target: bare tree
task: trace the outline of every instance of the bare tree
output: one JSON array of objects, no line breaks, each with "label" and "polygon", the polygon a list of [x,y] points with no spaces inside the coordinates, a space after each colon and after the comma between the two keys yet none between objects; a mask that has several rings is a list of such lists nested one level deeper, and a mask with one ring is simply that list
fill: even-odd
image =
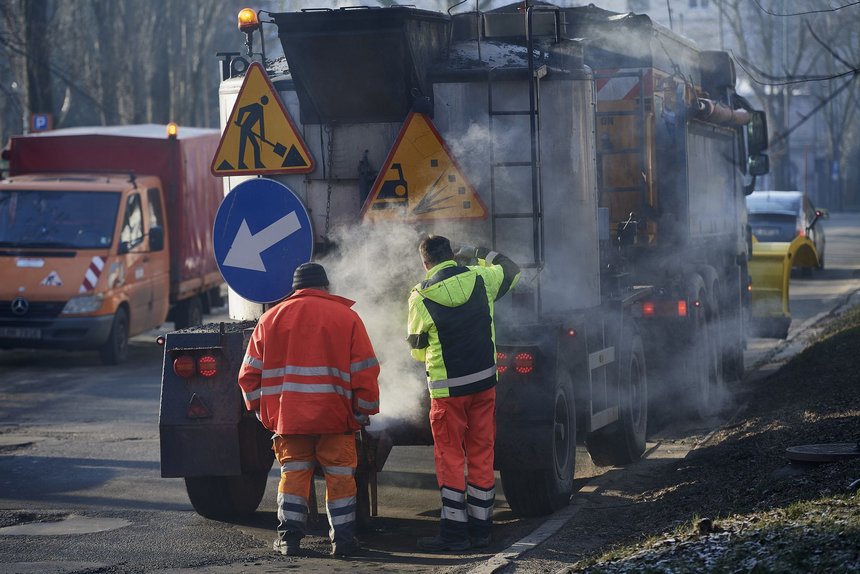
[{"label": "bare tree", "polygon": [[[750,77],[752,89],[768,114],[772,133],[771,159],[774,186],[787,189],[805,189],[808,182],[800,182],[792,171],[790,158],[792,135],[803,125],[818,118],[816,125],[828,133],[815,134],[824,149],[816,149],[813,186],[832,207],[840,207],[844,194],[840,185],[858,162],[847,160],[852,155],[857,156],[855,119],[858,111],[858,84],[855,71],[860,65],[860,7],[822,8],[820,3],[811,3],[805,0],[788,2],[771,0],[715,0],[730,31],[735,58]],[[806,105],[806,112],[797,112],[796,100],[802,97],[814,103]]]}]

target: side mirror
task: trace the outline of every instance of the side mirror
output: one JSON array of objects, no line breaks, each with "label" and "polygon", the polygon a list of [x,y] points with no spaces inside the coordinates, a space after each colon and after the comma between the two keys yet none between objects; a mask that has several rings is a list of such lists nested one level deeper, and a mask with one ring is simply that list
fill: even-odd
[{"label": "side mirror", "polygon": [[767,174],[769,171],[769,157],[765,154],[759,154],[755,155],[751,155],[748,159],[748,173],[753,176],[758,176]]},{"label": "side mirror", "polygon": [[748,153],[750,158],[754,158],[760,155],[768,146],[768,132],[766,115],[763,111],[755,110],[751,112],[751,119],[747,126]]},{"label": "side mirror", "polygon": [[164,250],[164,231],[162,227],[158,226],[152,226],[149,231],[149,243],[150,251],[156,252]]}]

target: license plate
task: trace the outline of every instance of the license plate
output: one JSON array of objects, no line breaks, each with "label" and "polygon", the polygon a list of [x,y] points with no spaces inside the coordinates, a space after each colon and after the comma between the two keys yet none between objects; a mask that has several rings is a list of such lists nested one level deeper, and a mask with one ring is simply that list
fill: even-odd
[{"label": "license plate", "polygon": [[779,235],[779,229],[771,228],[758,228],[753,234],[762,237],[773,237]]},{"label": "license plate", "polygon": [[40,329],[34,328],[22,328],[0,327],[0,337],[20,339],[41,339],[42,333]]}]

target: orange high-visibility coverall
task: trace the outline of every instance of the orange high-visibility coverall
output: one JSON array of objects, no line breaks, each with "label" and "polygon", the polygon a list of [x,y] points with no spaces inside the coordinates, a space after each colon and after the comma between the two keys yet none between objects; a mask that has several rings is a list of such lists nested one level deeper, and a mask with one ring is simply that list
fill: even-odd
[{"label": "orange high-visibility coverall", "polygon": [[319,462],[325,474],[327,489],[326,505],[331,527],[330,534],[333,543],[351,545],[354,533],[356,497],[354,475],[357,461],[354,432],[361,428],[356,415],[371,415],[379,412],[378,365],[368,334],[358,314],[350,308],[354,302],[318,289],[301,289],[262,315],[253,333],[238,378],[248,410],[254,410],[265,427],[276,434],[273,447],[281,465],[281,478],[278,495],[279,536],[301,538],[305,533],[308,511],[308,502],[314,467]]}]

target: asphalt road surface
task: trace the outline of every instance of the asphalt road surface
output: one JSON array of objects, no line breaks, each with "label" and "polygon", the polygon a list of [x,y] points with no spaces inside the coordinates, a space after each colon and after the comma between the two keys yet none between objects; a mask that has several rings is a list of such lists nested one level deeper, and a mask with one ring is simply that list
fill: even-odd
[{"label": "asphalt road surface", "polygon": [[[0,573],[143,572],[272,572],[295,569],[305,572],[359,571],[416,572],[467,571],[488,572],[510,560],[528,560],[528,549],[576,516],[575,504],[551,517],[523,520],[512,516],[499,486],[493,545],[485,551],[457,556],[431,556],[414,551],[415,538],[436,533],[439,505],[430,447],[395,447],[379,479],[379,516],[362,536],[370,551],[349,563],[329,559],[325,524],[315,528],[307,541],[309,557],[286,559],[270,551],[276,520],[274,504],[278,472],[273,468],[265,498],[255,516],[242,523],[217,522],[197,516],[188,501],[182,480],[159,477],[158,408],[162,354],[151,332],[132,341],[129,362],[119,367],[102,367],[95,353],[0,351]],[[789,340],[752,339],[746,358],[748,368],[765,365],[802,349],[806,329],[841,305],[860,288],[860,214],[834,214],[827,222],[827,268],[809,278],[791,277],[791,307],[793,319]],[[647,462],[625,470],[595,469],[582,449],[578,453],[577,488],[583,494],[600,481],[623,480],[627,473],[647,470]],[[652,437],[649,443],[648,460],[684,456],[684,446],[668,450]]]}]

